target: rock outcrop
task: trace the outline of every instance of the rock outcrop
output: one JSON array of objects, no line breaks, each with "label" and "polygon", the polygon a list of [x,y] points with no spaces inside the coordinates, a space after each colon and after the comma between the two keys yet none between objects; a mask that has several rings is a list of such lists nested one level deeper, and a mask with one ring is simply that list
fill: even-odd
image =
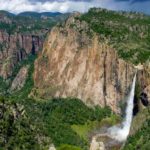
[{"label": "rock outcrop", "polygon": [[13,81],[11,86],[10,91],[17,91],[21,89],[21,87],[22,89],[26,81],[28,74],[28,72],[29,66],[25,66],[23,67],[22,67]]},{"label": "rock outcrop", "polygon": [[5,79],[6,79],[10,76],[11,76],[14,66],[18,64],[17,63],[25,59],[29,54],[33,54],[37,53],[41,48],[42,50],[43,40],[39,37],[41,36],[35,35],[26,34],[16,33],[11,35],[8,33],[4,31],[0,31],[0,76],[1,76]]},{"label": "rock outcrop", "polygon": [[114,111],[118,111],[119,101],[123,99],[128,92],[130,86],[132,82],[133,75],[135,74],[135,68],[130,64],[119,58],[115,50],[107,44],[107,41],[104,42],[100,37],[90,30],[88,26],[85,22],[81,22],[73,17],[70,17],[66,23],[63,27],[59,26],[53,28],[44,44],[43,51],[39,56],[35,63],[35,70],[34,75],[35,89],[32,91],[42,98],[59,97],[76,97],[81,99],[88,105],[98,105],[103,106],[107,105],[111,107]]},{"label": "rock outcrop", "polygon": [[103,142],[97,142],[96,138],[93,138],[90,146],[90,150],[105,150],[105,147]]},{"label": "rock outcrop", "polygon": [[49,150],[56,150],[55,146],[52,144],[51,144],[49,148]]}]

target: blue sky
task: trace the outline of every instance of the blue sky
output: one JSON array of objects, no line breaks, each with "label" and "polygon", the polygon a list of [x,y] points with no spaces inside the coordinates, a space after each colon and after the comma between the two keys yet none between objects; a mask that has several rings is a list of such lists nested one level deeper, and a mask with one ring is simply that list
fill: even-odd
[{"label": "blue sky", "polygon": [[19,13],[25,11],[32,11],[43,12],[47,11],[56,12],[56,11],[63,12],[70,12],[75,11],[84,12],[88,11],[89,8],[94,7],[100,7],[109,9],[114,10],[119,10],[134,11],[143,12],[147,14],[150,14],[150,0],[0,0],[0,9],[3,10],[9,11],[13,13]]}]

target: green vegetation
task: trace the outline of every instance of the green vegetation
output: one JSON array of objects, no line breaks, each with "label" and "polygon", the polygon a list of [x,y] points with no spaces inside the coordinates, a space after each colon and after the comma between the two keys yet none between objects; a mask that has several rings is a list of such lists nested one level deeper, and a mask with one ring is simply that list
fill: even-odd
[{"label": "green vegetation", "polygon": [[[17,74],[21,67],[25,65],[29,65],[30,66],[29,70],[28,77],[24,86],[21,90],[14,93],[7,93],[5,96],[5,105],[7,106],[6,113],[9,117],[11,115],[13,119],[14,112],[18,112],[18,108],[24,108],[20,111],[25,113],[21,113],[17,119],[13,121],[13,127],[9,121],[8,117],[0,118],[2,122],[1,126],[5,132],[0,135],[0,139],[5,139],[6,137],[4,137],[8,131],[9,132],[11,127],[11,135],[8,134],[7,142],[2,141],[1,145],[4,149],[8,147],[11,149],[33,149],[37,150],[48,149],[47,147],[52,143],[59,149],[78,150],[82,149],[87,150],[89,146],[88,136],[83,138],[71,127],[74,125],[83,125],[89,122],[99,122],[103,119],[112,116],[110,108],[102,108],[98,107],[92,108],[87,107],[82,101],[74,98],[70,98],[64,99],[61,98],[44,101],[39,101],[29,98],[28,97],[34,85],[33,80],[34,61],[36,56],[31,55],[28,59],[24,60],[15,67],[13,74],[9,81],[12,81]],[[95,128],[91,128],[92,131]],[[17,106],[17,108],[14,107]],[[0,109],[1,112],[1,106]],[[4,125],[7,124],[7,126]]]},{"label": "green vegetation", "polygon": [[50,116],[48,117],[49,119],[49,128],[49,132],[52,139],[54,139],[54,143],[57,147],[58,146],[61,144],[66,144],[79,146],[85,149],[88,149],[84,146],[87,146],[88,142],[81,138],[72,130],[71,125],[76,124],[83,124],[89,120],[93,121],[96,120],[100,120],[105,117],[110,115],[110,110],[106,108],[107,109],[98,108],[98,112],[97,114],[97,109],[91,109],[84,105],[80,100],[74,99],[69,100],[65,99],[66,100],[60,99],[55,99],[51,105],[52,107],[53,103],[56,107],[53,111],[54,112],[49,112]]},{"label": "green vegetation", "polygon": [[52,141],[57,148],[63,144],[65,144],[72,145],[80,147],[84,149],[87,149],[89,142],[81,137],[70,127],[74,124],[80,125],[85,124],[88,120],[91,121],[99,120],[99,121],[104,118],[111,115],[111,113],[110,109],[106,108],[102,109],[103,108],[97,108],[95,109],[89,108],[79,100],[77,99],[57,99],[49,100],[46,102],[38,102],[31,99],[26,99],[23,101],[19,101],[26,109],[26,111],[30,117],[34,122],[37,126],[36,128],[38,128],[47,133],[49,137],[51,137]]},{"label": "green vegetation", "polygon": [[105,9],[95,8],[91,8],[88,13],[84,14],[79,18],[76,18],[88,23],[91,29],[100,35],[101,40],[108,40],[110,45],[112,45],[117,51],[120,57],[135,64],[147,62],[145,61],[150,60],[150,47],[149,43],[150,35],[150,17],[142,14],[141,14],[122,12],[109,11]]},{"label": "green vegetation", "polygon": [[1,76],[0,78],[0,95],[5,95],[8,88],[8,83],[6,83],[6,82]]},{"label": "green vegetation", "polygon": [[[9,149],[10,150],[21,150],[19,149],[25,150],[29,149],[42,150],[46,148],[48,149],[48,145],[50,142],[50,138],[45,135],[42,131],[39,132],[34,124],[34,123],[29,117],[25,110],[23,105],[19,104],[2,97],[0,99],[0,148],[3,150]],[[47,139],[43,141],[42,138],[43,138]],[[39,143],[39,139],[37,138],[41,138]]]},{"label": "green vegetation", "polygon": [[[83,149],[88,149],[89,144],[87,140],[79,136],[71,127],[74,123],[80,125],[85,124],[88,120],[92,122],[92,121],[99,120],[99,121],[104,118],[111,115],[111,110],[107,108],[101,109],[103,108],[97,108],[95,109],[89,108],[83,104],[80,100],[76,99],[57,99],[49,100],[46,102],[38,102],[34,100],[30,99],[18,99],[17,96],[15,100],[13,96],[13,99],[10,98],[4,101],[8,102],[4,105],[9,109],[5,109],[5,111],[8,116],[12,116],[14,125],[6,118],[10,118],[5,116],[0,121],[2,121],[1,126],[5,132],[0,135],[0,139],[5,139],[6,137],[2,137],[8,134],[8,140],[7,143],[2,142],[2,147],[9,147],[13,149],[17,148],[26,149],[38,149],[42,149],[39,144],[36,138],[39,136],[44,138],[43,142],[46,142],[48,140],[50,146],[50,138],[56,147],[61,147],[58,149],[62,149],[65,147],[61,144],[67,144],[71,146],[77,146]],[[19,111],[19,118],[14,119],[14,113],[13,108],[15,110],[17,115]],[[23,108],[20,110],[16,110],[16,109]],[[75,147],[71,148],[75,150]],[[44,147],[45,145],[40,144]],[[8,132],[13,132],[9,134]],[[22,138],[19,140],[17,139]],[[10,130],[11,127],[11,131]]]},{"label": "green vegetation", "polygon": [[81,148],[75,146],[67,145],[62,145],[56,150],[81,150]]},{"label": "green vegetation", "polygon": [[8,33],[10,34],[14,34],[15,32],[24,33],[34,33],[41,32],[42,35],[44,30],[45,33],[44,29],[45,30],[47,30],[49,29],[55,25],[60,21],[65,20],[68,16],[68,14],[60,14],[52,16],[42,17],[41,16],[35,17],[34,15],[32,16],[22,16],[10,15],[10,13],[6,12],[0,11],[0,16],[1,18],[5,18],[0,24],[0,30],[4,30]]},{"label": "green vegetation", "polygon": [[104,126],[112,126],[118,123],[118,121],[119,123],[121,118],[118,118],[120,117],[113,114],[112,113],[109,117],[105,117],[104,119],[97,121],[98,120],[94,121],[89,121],[87,122],[83,125],[73,125],[71,126],[74,131],[82,138],[86,140],[88,140],[89,135],[91,132],[92,131],[99,129]]}]

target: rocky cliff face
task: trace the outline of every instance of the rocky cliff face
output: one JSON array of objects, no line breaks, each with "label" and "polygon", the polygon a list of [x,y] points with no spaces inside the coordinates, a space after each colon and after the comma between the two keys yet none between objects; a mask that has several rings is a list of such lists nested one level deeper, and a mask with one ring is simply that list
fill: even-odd
[{"label": "rocky cliff face", "polygon": [[11,76],[14,66],[18,64],[17,63],[23,60],[30,54],[34,54],[38,52],[42,47],[43,42],[39,35],[34,35],[17,33],[11,34],[11,35],[4,31],[0,31],[0,76],[1,76],[6,79],[7,78],[10,76]]},{"label": "rocky cliff face", "polygon": [[[89,29],[88,25],[84,22],[80,22],[75,19],[72,16],[66,23],[63,27],[58,26],[53,28],[48,36],[47,40],[44,44],[43,52],[39,56],[35,63],[35,69],[34,76],[35,88],[33,91],[34,95],[38,95],[42,98],[59,97],[77,97],[83,100],[86,104],[91,105],[98,105],[103,106],[107,105],[111,107],[114,111],[118,111],[119,101],[123,99],[128,92],[130,86],[132,82],[133,75],[135,74],[135,68],[130,64],[119,58],[115,50],[107,44],[107,41],[103,41],[100,36],[91,31],[92,35],[89,35]],[[139,74],[139,79],[141,76]]]},{"label": "rocky cliff face", "polygon": [[141,101],[144,106],[148,106],[150,103],[150,63],[148,62],[144,64],[143,70],[139,71],[138,76],[138,82],[140,86],[141,91],[140,96]]}]

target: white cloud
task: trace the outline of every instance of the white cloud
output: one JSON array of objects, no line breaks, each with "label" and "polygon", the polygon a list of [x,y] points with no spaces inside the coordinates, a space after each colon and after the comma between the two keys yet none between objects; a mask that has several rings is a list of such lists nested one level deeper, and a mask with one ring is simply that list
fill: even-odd
[{"label": "white cloud", "polygon": [[55,11],[64,12],[70,12],[75,11],[84,12],[88,10],[89,8],[94,7],[101,7],[116,10],[137,10],[143,11],[147,13],[149,13],[150,9],[146,6],[150,6],[150,2],[140,3],[135,3],[131,5],[128,1],[123,1],[117,2],[114,0],[102,0],[84,1],[78,1],[78,2],[66,0],[60,2],[56,1],[51,2],[49,1],[42,2],[38,1],[39,2],[35,2],[28,0],[0,0],[0,9],[9,11],[13,13],[19,13],[25,11],[34,11],[41,12],[48,11],[57,12]]},{"label": "white cloud", "polygon": [[17,13],[25,11],[36,11],[41,12],[46,11],[50,11],[69,12],[75,11],[84,12],[88,10],[89,8],[94,7],[104,7],[108,8],[109,5],[112,5],[113,0],[102,0],[84,1],[71,1],[67,0],[59,2],[57,1],[49,2],[51,1],[39,2],[34,2],[34,3],[28,0],[0,0],[0,9],[2,10],[6,10],[15,13]]},{"label": "white cloud", "polygon": [[90,7],[91,3],[89,2],[75,2],[71,1],[57,2],[58,1],[50,2],[34,2],[34,3],[28,0],[0,0],[0,9],[2,10],[6,10],[15,13],[17,13],[25,11],[36,11],[40,12],[47,11],[58,11],[62,12],[75,11],[81,11],[81,12],[85,11]]}]

